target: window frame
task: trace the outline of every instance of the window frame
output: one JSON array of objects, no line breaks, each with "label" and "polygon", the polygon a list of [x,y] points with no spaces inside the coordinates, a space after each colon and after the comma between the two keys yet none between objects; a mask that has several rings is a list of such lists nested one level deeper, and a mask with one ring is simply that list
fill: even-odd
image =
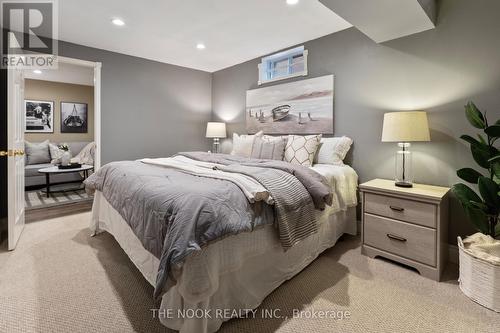
[{"label": "window frame", "polygon": [[[258,85],[274,82],[300,76],[308,76],[308,68],[307,64],[308,52],[303,46],[299,46],[294,48],[279,52],[262,58],[260,63],[258,64],[258,68],[259,76]],[[288,67],[287,65],[288,74],[275,77],[269,77],[269,73],[276,69],[271,66],[286,59],[288,59]],[[292,63],[293,58],[299,56],[303,56],[303,70],[299,72],[291,73]]]}]

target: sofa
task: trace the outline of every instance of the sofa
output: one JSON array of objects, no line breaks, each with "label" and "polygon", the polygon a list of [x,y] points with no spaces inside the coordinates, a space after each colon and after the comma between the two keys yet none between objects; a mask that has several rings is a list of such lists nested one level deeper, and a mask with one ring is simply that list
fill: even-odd
[{"label": "sofa", "polygon": [[[38,172],[38,170],[44,168],[52,166],[50,161],[44,163],[28,164],[29,158],[30,157],[26,156],[25,161],[25,187],[30,187],[44,185],[46,184],[46,180],[45,175]],[[78,173],[69,173],[65,174],[59,174],[51,175],[50,182],[52,184],[81,181],[83,177]],[[67,142],[73,157],[80,153],[81,150],[91,142]],[[28,153],[28,148],[24,150]]]}]

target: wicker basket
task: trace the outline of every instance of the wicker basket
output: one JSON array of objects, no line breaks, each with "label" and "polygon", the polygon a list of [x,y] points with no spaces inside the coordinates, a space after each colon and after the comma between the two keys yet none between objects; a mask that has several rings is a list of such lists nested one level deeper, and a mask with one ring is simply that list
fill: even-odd
[{"label": "wicker basket", "polygon": [[500,312],[500,266],[488,262],[474,256],[465,250],[461,237],[458,237],[459,257],[459,284],[460,288],[464,294],[474,301],[496,312]]}]

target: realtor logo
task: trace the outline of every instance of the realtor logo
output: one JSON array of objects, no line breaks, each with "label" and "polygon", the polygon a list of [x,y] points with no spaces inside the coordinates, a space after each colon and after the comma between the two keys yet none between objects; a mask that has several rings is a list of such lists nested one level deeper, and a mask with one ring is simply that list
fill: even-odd
[{"label": "realtor logo", "polygon": [[57,41],[58,37],[57,32],[57,0],[37,0],[25,1],[19,0],[17,1],[1,1],[1,8],[2,12],[1,17],[2,23],[1,46],[2,50],[1,59],[1,68],[42,69],[53,69],[57,68]]}]

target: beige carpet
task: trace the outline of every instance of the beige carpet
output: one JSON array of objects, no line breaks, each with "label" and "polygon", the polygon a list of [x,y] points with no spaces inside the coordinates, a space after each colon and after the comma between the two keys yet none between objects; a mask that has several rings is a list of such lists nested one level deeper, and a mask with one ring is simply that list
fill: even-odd
[{"label": "beige carpet", "polygon": [[[27,225],[17,249],[12,252],[0,251],[0,332],[160,332],[165,330],[152,316],[150,309],[154,307],[151,298],[153,289],[135,268],[111,236],[107,233],[91,239],[87,227],[90,215],[86,213],[57,219],[31,223]],[[472,302],[461,293],[456,282],[456,268],[449,269],[444,282],[438,283],[423,278],[414,272],[382,260],[374,260],[360,255],[358,237],[346,237],[333,248],[327,251],[295,278],[281,286],[266,299],[257,313],[264,309],[279,309],[280,319],[243,319],[231,320],[222,326],[221,332],[494,332],[500,325],[500,316]],[[293,318],[293,310],[311,310],[349,311],[349,319]]]}]

